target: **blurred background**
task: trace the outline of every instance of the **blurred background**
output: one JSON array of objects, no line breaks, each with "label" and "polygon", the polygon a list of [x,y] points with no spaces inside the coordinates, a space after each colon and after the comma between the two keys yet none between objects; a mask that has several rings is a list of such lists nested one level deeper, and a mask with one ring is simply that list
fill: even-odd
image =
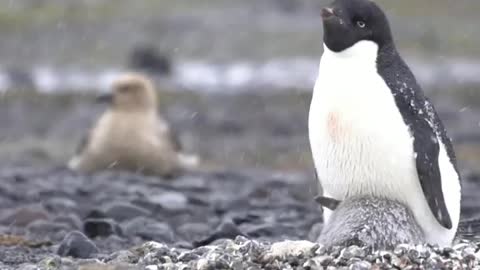
[{"label": "blurred background", "polygon": [[[105,108],[93,101],[96,94],[108,90],[109,83],[120,72],[133,69],[150,72],[157,82],[161,103],[160,109],[178,132],[186,149],[199,154],[213,164],[231,168],[266,168],[281,171],[313,171],[307,135],[307,120],[310,98],[322,49],[322,27],[319,10],[330,1],[313,0],[11,0],[0,0],[0,163],[6,165],[55,166],[64,164],[73,153],[81,137]],[[461,167],[475,170],[480,161],[480,39],[479,16],[480,2],[476,0],[422,0],[378,0],[389,16],[398,48],[437,107],[455,143]]]}]

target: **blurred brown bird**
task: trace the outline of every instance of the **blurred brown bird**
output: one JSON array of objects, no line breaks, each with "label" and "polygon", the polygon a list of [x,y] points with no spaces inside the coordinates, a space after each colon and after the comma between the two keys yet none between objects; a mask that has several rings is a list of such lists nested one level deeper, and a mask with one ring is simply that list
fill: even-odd
[{"label": "blurred brown bird", "polygon": [[197,156],[188,155],[181,152],[181,147],[177,138],[172,132],[167,122],[157,112],[157,96],[152,82],[147,78],[139,74],[130,73],[120,76],[113,84],[113,95],[102,96],[102,100],[109,100],[111,104],[109,109],[102,115],[96,124],[80,145],[75,156],[70,160],[68,167],[73,170],[87,173],[100,170],[111,169],[125,170],[166,177],[173,176],[184,170],[194,169],[198,166],[199,160]]}]

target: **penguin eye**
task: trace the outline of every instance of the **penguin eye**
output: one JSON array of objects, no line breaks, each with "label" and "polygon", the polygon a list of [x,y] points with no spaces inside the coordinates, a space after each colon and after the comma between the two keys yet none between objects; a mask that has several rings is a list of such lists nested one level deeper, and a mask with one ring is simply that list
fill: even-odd
[{"label": "penguin eye", "polygon": [[365,22],[360,20],[359,19],[356,23],[358,27],[363,28],[366,26]]}]

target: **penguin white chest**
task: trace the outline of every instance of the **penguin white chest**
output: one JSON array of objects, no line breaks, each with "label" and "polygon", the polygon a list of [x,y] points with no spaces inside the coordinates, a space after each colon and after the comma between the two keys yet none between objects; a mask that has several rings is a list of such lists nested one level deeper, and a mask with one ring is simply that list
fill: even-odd
[{"label": "penguin white chest", "polygon": [[318,176],[326,195],[339,199],[354,195],[375,195],[386,196],[404,201],[407,195],[402,192],[423,196],[417,177],[413,147],[413,139],[397,107],[391,91],[376,70],[376,49],[374,44],[360,42],[353,47],[341,53],[334,53],[325,48],[320,65],[319,74],[315,87],[310,109],[309,124],[309,134],[311,147]]}]

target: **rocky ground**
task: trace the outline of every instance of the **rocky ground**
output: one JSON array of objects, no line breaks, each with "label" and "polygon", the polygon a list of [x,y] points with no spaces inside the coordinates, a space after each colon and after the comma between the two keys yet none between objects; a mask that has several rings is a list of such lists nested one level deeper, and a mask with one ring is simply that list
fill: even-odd
[{"label": "rocky ground", "polygon": [[[371,252],[354,246],[326,251],[323,246],[306,241],[281,243],[285,240],[315,240],[322,226],[320,212],[312,197],[316,192],[310,175],[255,170],[227,171],[187,174],[173,181],[121,172],[105,172],[87,176],[77,174],[63,168],[3,167],[0,172],[0,269],[79,269],[141,269],[320,269],[327,266],[355,269],[369,269],[374,265],[379,269],[423,265],[428,269],[443,266],[449,268],[478,266],[480,242],[460,242],[452,248],[442,249],[431,246],[400,246],[393,252]],[[474,175],[465,177],[464,191],[463,220],[475,218],[478,201],[476,194],[479,189],[478,179]],[[462,224],[461,236],[474,240],[472,232],[478,229],[477,222],[469,221]]]}]

